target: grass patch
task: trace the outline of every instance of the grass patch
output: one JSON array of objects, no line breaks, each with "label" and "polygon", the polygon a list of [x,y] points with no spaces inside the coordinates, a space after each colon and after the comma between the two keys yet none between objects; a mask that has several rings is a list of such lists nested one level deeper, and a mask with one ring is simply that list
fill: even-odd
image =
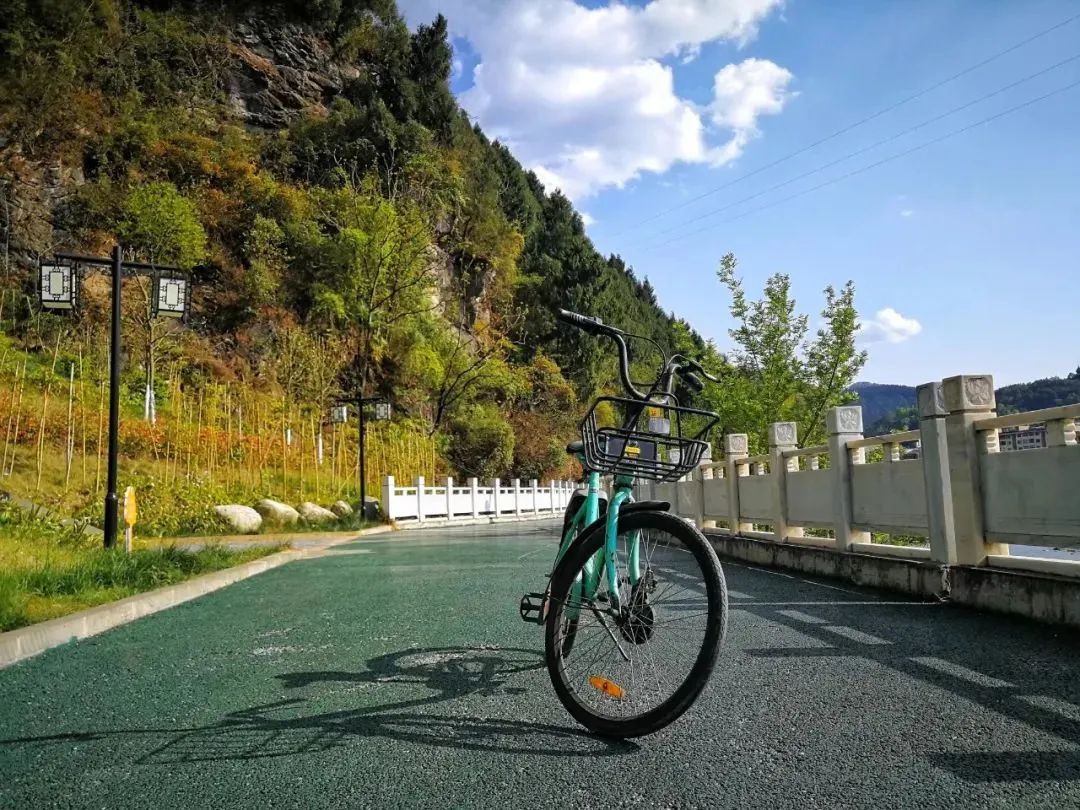
[{"label": "grass patch", "polygon": [[129,555],[121,549],[105,550],[94,540],[83,535],[77,527],[63,527],[53,521],[25,512],[8,503],[0,503],[0,631],[6,631],[182,581],[198,575],[231,567],[279,551],[281,547],[255,547],[237,551],[212,545],[192,553],[175,547],[141,548]]}]

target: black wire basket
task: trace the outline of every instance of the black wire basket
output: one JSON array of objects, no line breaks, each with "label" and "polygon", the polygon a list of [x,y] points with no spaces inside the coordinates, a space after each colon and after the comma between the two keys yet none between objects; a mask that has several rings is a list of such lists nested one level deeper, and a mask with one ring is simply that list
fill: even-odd
[{"label": "black wire basket", "polygon": [[[709,445],[708,435],[719,419],[717,413],[679,406],[672,396],[669,403],[647,402],[619,397],[600,397],[595,402],[582,423],[582,435],[587,468],[606,474],[626,475],[641,479],[665,482],[678,480],[699,465]],[[609,404],[620,427],[602,427],[598,425],[598,409],[606,411]]]}]

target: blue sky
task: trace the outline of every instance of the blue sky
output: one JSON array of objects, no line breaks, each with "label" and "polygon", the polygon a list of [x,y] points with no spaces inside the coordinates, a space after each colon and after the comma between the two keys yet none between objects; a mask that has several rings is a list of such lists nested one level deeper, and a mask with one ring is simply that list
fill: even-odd
[{"label": "blue sky", "polygon": [[[652,0],[618,5],[577,0],[400,0],[407,17],[414,24],[442,10],[450,21],[457,57],[454,88],[469,113],[549,184],[564,187],[587,218],[589,233],[600,251],[619,253],[654,284],[661,302],[725,348],[730,319],[714,272],[721,254],[733,251],[752,294],[772,272],[790,273],[801,310],[817,313],[823,286],[854,279],[870,357],[863,380],[915,384],[959,373],[993,373],[998,384],[1066,374],[1080,362],[1080,85],[921,150],[791,200],[790,196],[1080,80],[1080,18],[844,135],[744,179],[740,178],[1080,13],[1079,2],[811,2],[797,0]],[[1073,61],[879,147],[773,191],[767,190],[1072,57]]]}]

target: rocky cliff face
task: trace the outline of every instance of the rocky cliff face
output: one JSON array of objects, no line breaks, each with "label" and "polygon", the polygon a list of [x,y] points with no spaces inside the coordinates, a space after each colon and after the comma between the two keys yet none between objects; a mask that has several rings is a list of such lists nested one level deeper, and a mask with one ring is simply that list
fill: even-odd
[{"label": "rocky cliff face", "polygon": [[324,113],[334,97],[341,92],[346,81],[359,77],[358,68],[336,61],[330,43],[310,29],[298,24],[268,23],[253,19],[238,25],[229,46],[234,58],[227,80],[230,104],[240,119],[252,126],[270,130],[284,128],[300,113]]},{"label": "rocky cliff face", "polygon": [[[252,18],[238,23],[221,45],[227,52],[224,81],[229,107],[236,119],[252,129],[270,132],[288,127],[299,115],[324,115],[349,81],[360,77],[360,68],[338,59],[329,40],[304,24]],[[33,267],[41,255],[72,244],[71,235],[56,229],[57,213],[78,186],[85,180],[79,165],[68,165],[57,157],[28,157],[15,145],[5,143],[0,132],[0,243],[14,266]],[[433,252],[432,270],[437,280],[437,297],[442,303],[463,292],[469,299],[465,313],[455,313],[453,318],[470,322],[483,312],[484,278],[476,279],[463,291],[455,278],[453,258],[437,247]]]}]

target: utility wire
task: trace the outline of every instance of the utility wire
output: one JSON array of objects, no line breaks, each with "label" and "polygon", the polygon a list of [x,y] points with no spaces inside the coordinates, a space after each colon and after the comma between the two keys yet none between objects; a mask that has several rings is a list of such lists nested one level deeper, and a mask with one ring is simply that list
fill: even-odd
[{"label": "utility wire", "polygon": [[[713,210],[709,211],[657,233],[657,237],[678,231],[690,225],[772,192],[878,148],[978,104],[1080,59],[1080,52],[1058,62],[947,111],[927,119],[904,130],[784,181]],[[651,241],[647,236],[644,241]]]},{"label": "utility wire", "polygon": [[897,102],[809,144],[760,167],[724,183],[683,202],[647,217],[617,232],[612,236],[618,236],[661,218],[798,156],[853,130],[985,66],[1039,39],[1080,19],[1080,14],[1075,15],[1037,33],[964,69]]},{"label": "utility wire", "polygon": [[[942,135],[920,144],[816,185],[737,215],[723,220],[719,224],[735,221],[775,206],[795,199],[840,182],[949,139],[1033,105],[1059,94],[1080,86],[1080,79],[1067,85],[1021,103],[998,113]],[[645,252],[651,252],[675,241],[709,230],[710,225],[645,249]]]}]

